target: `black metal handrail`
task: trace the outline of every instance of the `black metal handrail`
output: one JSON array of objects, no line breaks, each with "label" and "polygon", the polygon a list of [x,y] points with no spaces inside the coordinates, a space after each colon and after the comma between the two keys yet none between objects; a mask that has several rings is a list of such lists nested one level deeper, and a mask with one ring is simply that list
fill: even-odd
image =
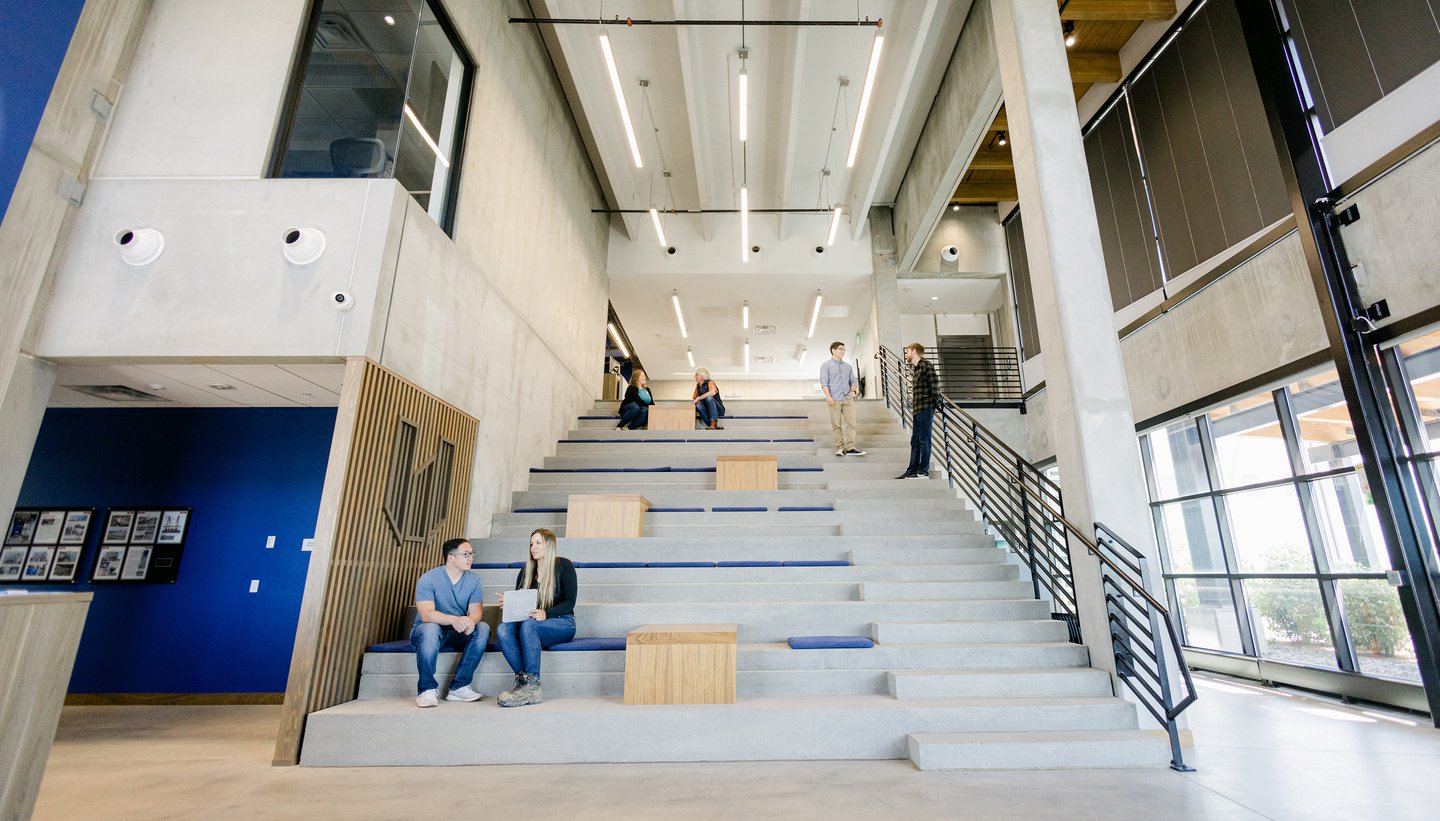
[{"label": "black metal handrail", "polygon": [[[1149,574],[1142,554],[1099,522],[1094,537],[1064,517],[1060,487],[954,401],[942,395],[932,430],[932,458],[938,458],[952,486],[960,488],[977,508],[982,521],[1000,535],[1029,570],[1036,598],[1049,598],[1053,618],[1067,624],[1070,642],[1083,643],[1068,541],[1076,538],[1099,561],[1118,676],[1170,735],[1173,770],[1189,771],[1181,756],[1176,719],[1197,697],[1168,608],[1148,591]],[[913,426],[911,368],[883,345],[878,354],[881,393],[887,407],[897,411],[906,427]],[[1166,659],[1166,641],[1181,672],[1186,695],[1176,702]]]},{"label": "black metal handrail", "polygon": [[936,348],[927,348],[926,352],[936,367],[941,394],[962,405],[983,406],[1023,407],[1024,390],[1019,352],[1016,348],[948,345]]}]

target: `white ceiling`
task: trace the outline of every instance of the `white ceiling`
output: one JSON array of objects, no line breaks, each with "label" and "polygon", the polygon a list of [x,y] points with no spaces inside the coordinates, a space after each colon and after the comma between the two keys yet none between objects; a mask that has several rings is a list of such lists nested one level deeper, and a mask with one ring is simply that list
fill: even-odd
[{"label": "white ceiling", "polygon": [[[332,407],[338,404],[344,365],[340,364],[169,364],[147,363],[142,365],[61,365],[50,401],[50,407],[89,408],[142,407]],[[158,401],[116,401],[77,391],[75,386],[123,386],[158,397]]]},{"label": "white ceiling", "polygon": [[[810,378],[829,342],[840,338],[851,344],[869,319],[872,264],[866,217],[871,204],[893,201],[971,3],[965,0],[746,0],[745,20],[883,20],[884,44],[856,164],[847,170],[845,162],[877,28],[869,27],[745,27],[743,34],[750,85],[749,140],[742,146],[736,132],[741,0],[535,0],[536,16],[557,18],[722,19],[737,21],[735,26],[607,26],[645,167],[634,165],[599,43],[600,27],[575,25],[542,27],[612,208],[738,209],[740,185],[747,184],[751,208],[828,208],[843,203],[846,213],[836,244],[821,257],[812,253],[828,234],[827,215],[751,216],[751,241],[765,250],[748,262],[741,262],[737,214],[666,216],[666,237],[678,254],[665,256],[647,215],[615,217],[610,240],[611,300],[639,356],[657,380],[688,371],[684,347],[694,346],[697,362],[717,372],[744,372],[740,304],[749,299],[753,324],[777,325],[773,339],[751,334],[752,356],[775,356],[775,364],[752,364],[752,378]],[[826,306],[847,306],[848,317],[822,317],[813,340],[804,338],[816,288],[824,289]],[[681,341],[670,303],[671,289],[680,289],[691,337]],[[700,306],[723,307],[731,315],[710,320],[699,315]],[[803,369],[794,363],[794,352],[804,343],[812,348]],[[842,75],[850,84],[840,93]]]},{"label": "white ceiling", "polygon": [[947,277],[931,277],[898,280],[898,307],[901,314],[931,314],[988,313],[1004,306],[1006,281],[1003,275],[963,275]]}]

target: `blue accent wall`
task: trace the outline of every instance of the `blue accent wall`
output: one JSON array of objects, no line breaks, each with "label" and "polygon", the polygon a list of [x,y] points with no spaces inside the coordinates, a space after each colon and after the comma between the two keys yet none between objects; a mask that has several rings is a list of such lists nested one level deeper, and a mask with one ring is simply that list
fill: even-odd
[{"label": "blue accent wall", "polygon": [[[336,414],[332,408],[271,408],[267,409],[51,409],[46,413],[17,504],[28,507],[96,507],[97,512],[78,576],[88,581],[98,548],[105,509],[113,507],[192,506],[190,529],[175,584],[95,585],[82,581],[72,587],[94,593],[69,691],[75,693],[166,693],[283,692],[310,554],[302,551],[302,539],[313,536]],[[258,593],[248,593],[252,578],[260,581]],[[269,535],[277,536],[275,549],[264,547]]]},{"label": "blue accent wall", "polygon": [[84,0],[0,0],[0,72],[0,220],[4,215],[84,4]]}]

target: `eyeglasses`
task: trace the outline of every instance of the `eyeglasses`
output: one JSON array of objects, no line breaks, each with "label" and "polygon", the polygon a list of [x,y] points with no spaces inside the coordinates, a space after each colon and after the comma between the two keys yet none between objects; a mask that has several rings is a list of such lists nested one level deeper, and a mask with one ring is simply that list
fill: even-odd
[{"label": "eyeglasses", "polygon": [[465,558],[473,558],[474,554],[473,552],[463,552],[456,554],[460,557]]}]

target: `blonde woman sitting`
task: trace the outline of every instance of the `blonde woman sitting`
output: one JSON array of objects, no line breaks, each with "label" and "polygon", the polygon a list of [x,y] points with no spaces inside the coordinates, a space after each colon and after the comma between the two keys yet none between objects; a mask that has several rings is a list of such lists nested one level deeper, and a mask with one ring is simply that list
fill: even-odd
[{"label": "blonde woman sitting", "polygon": [[538,606],[524,621],[501,623],[497,631],[500,650],[516,675],[513,689],[501,694],[497,701],[501,707],[523,706],[542,702],[540,671],[542,649],[574,638],[576,631],[574,611],[578,585],[575,569],[570,560],[556,555],[556,535],[548,529],[540,528],[531,533],[528,560],[518,575],[516,590],[533,588],[537,590]]}]

